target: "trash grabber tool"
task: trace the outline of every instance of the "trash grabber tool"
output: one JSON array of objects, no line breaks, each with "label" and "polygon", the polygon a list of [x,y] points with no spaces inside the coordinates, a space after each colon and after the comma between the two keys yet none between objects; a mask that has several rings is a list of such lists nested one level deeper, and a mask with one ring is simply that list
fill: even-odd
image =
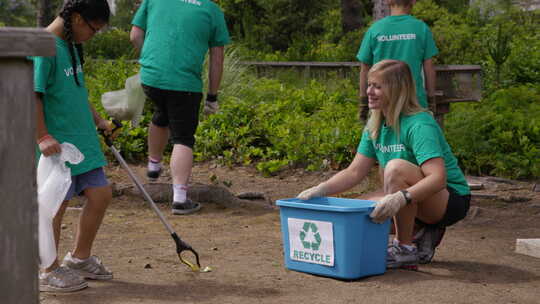
[{"label": "trash grabber tool", "polygon": [[[144,197],[150,206],[158,216],[161,221],[175,242],[177,254],[181,262],[190,267],[195,272],[199,272],[200,268],[199,255],[192,247],[181,239],[173,229],[157,206],[125,161],[113,144],[111,136],[106,134],[102,129],[100,132],[104,138],[106,144],[110,149],[118,161],[127,172],[130,177]],[[192,252],[197,262],[193,263],[182,256],[182,253],[187,251]],[[123,126],[118,120],[112,120],[115,126],[113,129],[112,134]]]}]

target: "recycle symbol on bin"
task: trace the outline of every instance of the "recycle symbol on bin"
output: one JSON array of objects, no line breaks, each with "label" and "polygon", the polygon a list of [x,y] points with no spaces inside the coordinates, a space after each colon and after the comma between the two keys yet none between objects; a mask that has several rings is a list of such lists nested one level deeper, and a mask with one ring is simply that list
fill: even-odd
[{"label": "recycle symbol on bin", "polygon": [[305,222],[303,226],[303,228],[299,235],[302,243],[305,249],[319,250],[320,245],[322,241],[322,239],[318,231],[318,227],[313,223],[309,222]]}]

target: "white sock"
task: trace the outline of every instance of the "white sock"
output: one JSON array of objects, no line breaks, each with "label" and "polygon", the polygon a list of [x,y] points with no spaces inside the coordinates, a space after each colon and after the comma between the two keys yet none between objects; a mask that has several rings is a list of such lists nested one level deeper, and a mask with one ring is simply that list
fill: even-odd
[{"label": "white sock", "polygon": [[176,202],[185,202],[187,198],[187,186],[182,184],[173,184],[173,194],[174,192],[173,201]]},{"label": "white sock", "polygon": [[74,257],[72,257],[72,261],[76,263],[80,263],[84,261],[85,261],[85,259],[81,259]]},{"label": "white sock", "polygon": [[72,260],[73,262],[78,263],[85,261],[85,259],[80,259],[73,256],[71,252],[67,253],[69,254],[68,258]]},{"label": "white sock", "polygon": [[149,158],[148,165],[148,170],[151,171],[159,171],[161,168],[161,163],[160,161],[156,161],[153,159]]},{"label": "white sock", "polygon": [[396,244],[396,243],[410,251],[414,249],[415,248],[417,248],[413,245],[408,245],[400,243],[399,240],[395,239],[394,240],[394,244]]}]

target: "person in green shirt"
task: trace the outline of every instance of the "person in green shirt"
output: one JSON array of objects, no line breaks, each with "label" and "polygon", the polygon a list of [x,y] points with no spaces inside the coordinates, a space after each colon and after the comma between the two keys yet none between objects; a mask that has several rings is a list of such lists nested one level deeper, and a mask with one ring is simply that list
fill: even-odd
[{"label": "person in green shirt", "polygon": [[230,41],[223,13],[219,7],[211,0],[179,0],[175,1],[143,0],[133,19],[130,37],[134,47],[140,51],[140,76],[144,92],[154,104],[154,112],[148,134],[148,167],[147,176],[151,179],[158,178],[162,169],[161,162],[163,153],[170,137],[173,144],[173,149],[170,162],[174,196],[172,204],[172,213],[181,215],[196,212],[202,205],[187,198],[187,186],[193,163],[193,151],[203,87],[201,76],[205,56],[209,52],[209,81],[204,108],[204,114],[212,114],[218,111],[217,95],[223,69],[224,47]]},{"label": "person in green shirt", "polygon": [[370,66],[384,59],[392,59],[407,62],[412,72],[416,87],[417,97],[420,105],[427,108],[429,100],[429,109],[435,114],[436,109],[435,89],[436,75],[432,59],[432,57],[439,54],[429,27],[422,21],[410,15],[413,6],[416,1],[412,0],[389,0],[390,10],[390,15],[376,22],[368,29],[363,38],[357,57],[361,64],[359,90],[360,100],[360,116],[362,120],[366,121],[368,113],[366,89],[367,85],[367,76]]},{"label": "person in green shirt", "polygon": [[[362,198],[378,202],[370,215],[373,221],[380,223],[394,217],[395,239],[387,250],[387,268],[398,268],[417,269],[417,264],[430,262],[447,226],[454,224],[466,216],[470,203],[470,191],[465,178],[439,126],[430,114],[418,104],[414,83],[409,66],[405,62],[394,60],[383,60],[373,66],[368,73],[368,104],[371,114],[358,147],[356,155],[352,163],[327,181],[300,193],[297,198],[304,199],[330,195],[346,191],[362,181],[368,174],[377,161],[382,169],[383,179],[383,188]],[[420,227],[415,236],[415,221]]]},{"label": "person in green shirt", "polygon": [[62,218],[68,202],[73,196],[83,194],[87,199],[80,216],[74,250],[66,254],[61,267],[56,259],[48,268],[40,270],[40,291],[59,292],[69,292],[79,290],[88,286],[84,278],[108,280],[113,278],[112,272],[106,269],[97,257],[91,255],[92,245],[107,208],[112,198],[112,193],[102,167],[107,164],[101,149],[95,126],[108,132],[112,129],[109,122],[101,117],[90,104],[84,78],[82,48],[81,44],[91,38],[108,23],[110,12],[107,0],[67,0],[58,16],[46,29],[54,35],[56,40],[56,55],[51,57],[32,57],[34,65],[34,89],[37,98],[36,113],[36,137],[40,152],[47,158],[62,152],[60,143],[67,142],[73,144],[84,156],[84,160],[76,165],[67,164],[71,167],[72,180],[71,186],[53,221],[54,235],[58,252]]}]

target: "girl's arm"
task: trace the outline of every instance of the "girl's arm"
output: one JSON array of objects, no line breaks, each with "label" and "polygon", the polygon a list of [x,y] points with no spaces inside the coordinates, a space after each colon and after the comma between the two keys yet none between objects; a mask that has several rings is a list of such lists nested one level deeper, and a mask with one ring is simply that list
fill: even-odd
[{"label": "girl's arm", "polygon": [[375,163],[375,159],[371,158],[359,153],[357,153],[352,163],[345,169],[339,172],[327,181],[323,183],[328,195],[340,193],[349,189],[360,183],[368,174],[370,170]]},{"label": "girl's arm", "polygon": [[145,32],[143,29],[136,26],[132,26],[132,28],[130,32],[130,40],[135,49],[140,52],[142,48],[144,41],[145,36]]},{"label": "girl's arm", "polygon": [[426,93],[429,99],[431,99],[435,98],[436,90],[436,73],[432,58],[430,58],[423,61],[423,69],[425,77],[425,85]]},{"label": "girl's arm", "polygon": [[[425,177],[412,186],[406,189],[409,193],[412,201],[422,201],[440,191],[446,187],[446,176],[444,162],[443,158],[433,158],[424,162],[420,167],[422,173]],[[387,219],[397,214],[407,203],[407,196],[401,191],[397,191],[393,193],[388,193],[379,201],[370,215],[374,222],[381,223]]]},{"label": "girl's arm", "polygon": [[425,177],[415,184],[407,189],[411,195],[412,201],[422,201],[432,196],[445,188],[447,184],[446,179],[446,170],[443,158],[437,157],[438,158],[433,158],[426,161],[420,166],[421,170]]},{"label": "girl's arm", "polygon": [[209,71],[209,75],[208,94],[217,94],[222,77],[224,56],[224,46],[214,47],[210,48],[209,54],[210,58]]},{"label": "girl's arm", "polygon": [[375,159],[364,156],[363,154],[357,153],[352,163],[345,169],[339,172],[327,181],[306,190],[299,194],[298,198],[305,200],[315,197],[326,196],[336,194],[347,190],[358,184],[369,172],[371,168],[375,163]]},{"label": "girl's arm", "polygon": [[112,127],[109,121],[101,117],[102,116],[98,113],[90,102],[88,102],[92,113],[94,122],[96,126],[100,129],[105,130],[107,134],[111,134],[109,133],[112,132]]},{"label": "girl's arm", "polygon": [[36,93],[36,141],[42,154],[45,156],[49,156],[61,152],[61,147],[57,140],[50,135],[48,133],[47,127],[46,127],[43,109],[43,102],[41,93]]},{"label": "girl's arm", "polygon": [[366,64],[362,62],[361,65],[360,71],[359,86],[359,94],[360,98],[367,97],[367,78],[368,72],[371,66]]}]

